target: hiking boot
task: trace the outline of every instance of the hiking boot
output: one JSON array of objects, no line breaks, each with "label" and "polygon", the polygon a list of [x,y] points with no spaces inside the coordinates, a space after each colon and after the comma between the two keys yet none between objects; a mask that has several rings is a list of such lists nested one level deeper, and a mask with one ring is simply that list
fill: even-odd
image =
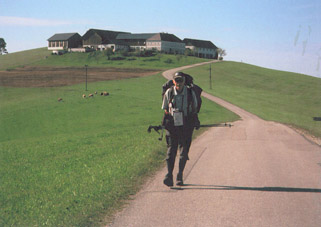
[{"label": "hiking boot", "polygon": [[164,179],[163,183],[167,186],[169,187],[173,186],[173,176],[168,174],[167,174]]},{"label": "hiking boot", "polygon": [[176,181],[176,185],[179,186],[183,186],[183,175],[179,173],[177,175]]}]

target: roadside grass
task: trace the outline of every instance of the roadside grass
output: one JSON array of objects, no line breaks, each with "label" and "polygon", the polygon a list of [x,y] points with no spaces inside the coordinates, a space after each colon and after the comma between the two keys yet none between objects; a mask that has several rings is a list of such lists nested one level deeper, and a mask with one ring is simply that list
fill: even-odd
[{"label": "roadside grass", "polygon": [[158,69],[163,69],[174,68],[186,65],[209,61],[211,59],[205,59],[189,56],[165,54],[159,53],[154,56],[147,57],[127,56],[123,56],[119,53],[112,55],[108,58],[106,52],[98,51],[86,53],[67,53],[63,55],[51,55],[51,52],[46,49],[48,48],[39,48],[36,49],[13,53],[0,56],[0,70],[10,70],[18,67],[31,66],[67,67],[83,67],[88,64],[91,67],[105,67],[128,68]]},{"label": "roadside grass", "polygon": [[273,70],[242,63],[232,62],[219,62],[212,64],[212,90],[209,89],[209,65],[199,67],[185,70],[185,72],[191,74],[205,90],[207,92],[224,99],[253,113],[265,120],[280,122],[286,124],[302,129],[317,137],[321,137],[321,121],[314,121],[312,117],[321,117],[321,79],[305,75],[288,72]]},{"label": "roadside grass", "polygon": [[46,56],[50,56],[51,52],[46,48],[39,48],[35,49],[24,51],[6,54],[7,55],[0,55],[0,70],[8,70],[12,69],[16,67],[23,67],[23,66],[32,64],[40,60],[42,60],[46,58]]},{"label": "roadside grass", "polygon": [[[159,142],[157,133],[147,134],[147,127],[151,124],[156,125],[160,123],[162,115],[161,104],[161,86],[166,80],[159,74],[147,77],[91,83],[87,84],[89,91],[84,92],[84,84],[63,87],[49,88],[0,88],[0,192],[0,202],[1,206],[0,215],[0,226],[96,226],[104,223],[105,217],[111,215],[124,204],[126,200],[140,188],[142,182],[158,168],[162,166],[166,151],[165,141]],[[202,123],[217,123],[236,120],[238,116],[205,99],[200,117]],[[111,96],[102,96],[98,95],[91,98],[82,99],[82,95],[96,92],[108,91]],[[57,101],[58,97],[64,98],[62,102]]]}]

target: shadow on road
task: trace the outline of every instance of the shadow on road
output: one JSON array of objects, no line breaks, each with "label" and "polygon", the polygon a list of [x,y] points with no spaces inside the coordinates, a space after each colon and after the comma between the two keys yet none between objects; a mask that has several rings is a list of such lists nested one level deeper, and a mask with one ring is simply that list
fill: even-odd
[{"label": "shadow on road", "polygon": [[245,187],[231,186],[211,185],[188,184],[187,184],[185,184],[181,187],[171,187],[171,189],[176,190],[237,190],[256,191],[276,192],[304,192],[317,193],[321,193],[321,189],[307,188],[300,188],[280,187]]}]

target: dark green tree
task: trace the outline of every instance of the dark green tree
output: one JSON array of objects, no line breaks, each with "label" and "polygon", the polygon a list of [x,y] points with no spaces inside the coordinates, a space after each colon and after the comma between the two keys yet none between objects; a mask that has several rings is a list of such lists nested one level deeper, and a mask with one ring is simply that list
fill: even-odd
[{"label": "dark green tree", "polygon": [[223,60],[223,57],[227,55],[226,50],[221,48],[218,48],[217,50],[219,58],[219,60]]},{"label": "dark green tree", "polygon": [[8,53],[6,49],[6,43],[4,39],[2,38],[0,38],[0,55],[2,55],[4,53]]},{"label": "dark green tree", "polygon": [[111,48],[107,48],[105,51],[105,55],[106,55],[108,60],[112,59],[111,58],[110,56],[114,54],[113,49]]}]

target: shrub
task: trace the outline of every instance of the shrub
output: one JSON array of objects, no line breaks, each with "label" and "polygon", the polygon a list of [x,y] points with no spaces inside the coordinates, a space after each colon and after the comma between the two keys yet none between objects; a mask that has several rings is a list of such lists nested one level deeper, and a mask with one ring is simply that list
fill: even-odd
[{"label": "shrub", "polygon": [[176,54],[176,58],[179,63],[182,58],[182,55],[178,54],[177,56]]},{"label": "shrub", "polygon": [[129,51],[127,50],[118,50],[120,51],[116,51],[122,56],[125,57],[129,56]]},{"label": "shrub", "polygon": [[107,48],[104,52],[104,53],[107,57],[108,60],[110,60],[110,56],[114,54],[113,49],[109,48]]},{"label": "shrub", "polygon": [[116,57],[113,57],[109,60],[124,60],[126,58],[119,56],[114,56]]},{"label": "shrub", "polygon": [[164,61],[164,62],[168,64],[170,64],[174,61],[172,59],[168,58]]}]

